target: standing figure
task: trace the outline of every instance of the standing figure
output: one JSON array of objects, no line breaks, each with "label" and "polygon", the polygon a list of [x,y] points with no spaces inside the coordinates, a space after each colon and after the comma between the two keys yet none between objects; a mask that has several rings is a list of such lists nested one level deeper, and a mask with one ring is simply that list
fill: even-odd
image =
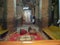
[{"label": "standing figure", "polygon": [[36,20],[35,16],[33,14],[32,23],[35,24]]}]

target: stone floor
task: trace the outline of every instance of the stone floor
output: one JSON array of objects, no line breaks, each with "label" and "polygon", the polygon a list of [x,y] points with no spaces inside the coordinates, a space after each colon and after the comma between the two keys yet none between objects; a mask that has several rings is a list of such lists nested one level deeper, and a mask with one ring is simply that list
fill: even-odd
[{"label": "stone floor", "polygon": [[48,37],[41,31],[39,31],[39,27],[36,25],[31,24],[29,25],[22,25],[21,27],[17,27],[17,32],[20,33],[20,29],[24,29],[28,31],[28,27],[30,27],[30,25],[33,29],[37,29],[35,30],[40,33],[40,35],[45,39],[43,40],[48,40]]},{"label": "stone floor", "polygon": [[30,25],[22,25],[21,27],[17,27],[17,31],[19,34],[20,30],[20,29],[24,29],[28,31],[28,28],[31,27],[32,29],[36,29],[37,33],[39,29],[39,27],[38,26],[32,24]]}]

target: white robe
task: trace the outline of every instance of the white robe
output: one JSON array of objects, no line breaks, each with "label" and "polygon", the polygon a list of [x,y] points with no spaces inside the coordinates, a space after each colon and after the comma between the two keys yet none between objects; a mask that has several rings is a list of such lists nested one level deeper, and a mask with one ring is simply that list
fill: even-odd
[{"label": "white robe", "polygon": [[60,18],[57,23],[58,25],[60,22]]}]

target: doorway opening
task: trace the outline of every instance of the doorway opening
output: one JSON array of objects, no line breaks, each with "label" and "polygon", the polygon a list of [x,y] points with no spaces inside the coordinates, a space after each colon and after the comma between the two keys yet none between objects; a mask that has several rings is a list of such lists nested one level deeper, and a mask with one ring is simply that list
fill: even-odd
[{"label": "doorway opening", "polygon": [[49,26],[53,25],[56,26],[60,26],[57,24],[59,17],[59,0],[50,0],[49,3]]}]

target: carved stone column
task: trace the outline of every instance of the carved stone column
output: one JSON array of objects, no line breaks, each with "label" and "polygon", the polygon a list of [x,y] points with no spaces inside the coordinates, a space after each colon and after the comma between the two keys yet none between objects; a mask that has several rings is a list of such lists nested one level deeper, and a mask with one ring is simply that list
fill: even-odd
[{"label": "carved stone column", "polygon": [[14,0],[7,0],[7,20],[9,33],[14,32],[15,28],[14,27]]},{"label": "carved stone column", "polygon": [[48,0],[42,0],[42,27],[48,27]]}]

